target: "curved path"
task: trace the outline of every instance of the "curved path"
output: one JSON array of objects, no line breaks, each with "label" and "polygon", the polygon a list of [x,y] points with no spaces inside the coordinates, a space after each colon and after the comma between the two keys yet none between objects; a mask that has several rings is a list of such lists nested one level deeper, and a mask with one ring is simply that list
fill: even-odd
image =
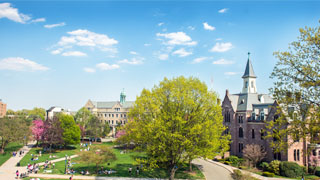
[{"label": "curved path", "polygon": [[197,165],[203,173],[205,175],[206,179],[207,180],[232,180],[230,171],[223,167],[213,163],[207,161],[202,159],[197,159],[193,161],[193,164]]}]

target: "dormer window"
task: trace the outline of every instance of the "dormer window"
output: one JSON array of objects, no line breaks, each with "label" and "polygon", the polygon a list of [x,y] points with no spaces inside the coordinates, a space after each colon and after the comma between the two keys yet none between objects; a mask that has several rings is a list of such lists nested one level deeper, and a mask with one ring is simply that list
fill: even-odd
[{"label": "dormer window", "polygon": [[255,113],[253,111],[251,118],[254,122],[255,120]]},{"label": "dormer window", "polygon": [[244,100],[243,98],[240,102],[240,104],[244,104]]}]

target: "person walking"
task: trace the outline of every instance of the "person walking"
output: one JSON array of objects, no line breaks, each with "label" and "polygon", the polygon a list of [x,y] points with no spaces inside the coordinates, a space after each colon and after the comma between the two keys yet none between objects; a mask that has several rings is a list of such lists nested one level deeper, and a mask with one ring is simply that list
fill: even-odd
[{"label": "person walking", "polygon": [[17,169],[16,174],[16,179],[19,179],[19,171]]}]

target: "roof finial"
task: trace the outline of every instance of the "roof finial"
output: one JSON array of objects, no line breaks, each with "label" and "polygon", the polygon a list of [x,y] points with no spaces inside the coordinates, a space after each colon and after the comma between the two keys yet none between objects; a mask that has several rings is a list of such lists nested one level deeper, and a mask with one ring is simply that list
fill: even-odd
[{"label": "roof finial", "polygon": [[252,53],[248,52],[248,59],[250,59],[250,54]]}]

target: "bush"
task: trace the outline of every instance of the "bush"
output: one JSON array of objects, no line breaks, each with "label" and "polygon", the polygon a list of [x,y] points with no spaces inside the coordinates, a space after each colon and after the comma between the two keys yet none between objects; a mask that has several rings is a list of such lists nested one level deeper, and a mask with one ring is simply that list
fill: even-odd
[{"label": "bush", "polygon": [[280,172],[279,167],[281,162],[277,160],[272,160],[274,161],[271,161],[269,165],[268,170],[269,171],[275,174],[280,175]]},{"label": "bush", "polygon": [[253,177],[249,174],[244,174],[239,170],[234,170],[232,174],[231,175],[234,180],[258,180],[258,179]]},{"label": "bush", "polygon": [[239,166],[239,169],[247,169],[247,167],[245,166]]},{"label": "bush", "polygon": [[281,162],[280,165],[279,170],[280,168],[280,175],[292,178],[299,177],[301,177],[304,173],[303,168],[298,165],[298,164],[294,162],[290,162],[284,161],[285,162]]},{"label": "bush", "polygon": [[259,165],[262,170],[264,171],[268,171],[269,167],[269,164],[266,162],[261,162],[263,163],[259,163],[261,164]]},{"label": "bush", "polygon": [[317,167],[315,174],[315,175],[320,177],[320,167]]},{"label": "bush", "polygon": [[263,171],[262,176],[269,177],[274,177],[276,175],[274,173],[268,172],[264,172]]},{"label": "bush", "polygon": [[228,165],[232,164],[228,161],[224,161],[224,164]]},{"label": "bush", "polygon": [[225,160],[229,161],[232,166],[237,167],[238,167],[243,160],[241,160],[243,159],[236,156],[231,156],[229,157]]}]

